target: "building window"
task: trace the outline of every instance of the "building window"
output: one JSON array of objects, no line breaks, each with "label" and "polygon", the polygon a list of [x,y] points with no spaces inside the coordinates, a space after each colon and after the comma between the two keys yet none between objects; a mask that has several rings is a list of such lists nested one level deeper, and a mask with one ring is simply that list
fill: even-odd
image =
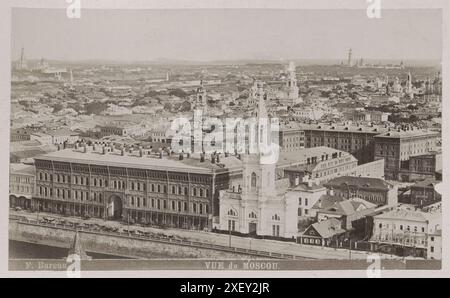
[{"label": "building window", "polygon": [[232,209],[230,209],[227,214],[230,216],[237,216],[237,213]]},{"label": "building window", "polygon": [[272,225],[272,228],[273,236],[278,237],[280,236],[280,226],[278,225]]},{"label": "building window", "polygon": [[251,174],[251,187],[254,188],[256,187],[256,178],[257,180],[256,175],[254,172]]},{"label": "building window", "polygon": [[228,220],[228,231],[235,231],[235,221],[233,220]]}]

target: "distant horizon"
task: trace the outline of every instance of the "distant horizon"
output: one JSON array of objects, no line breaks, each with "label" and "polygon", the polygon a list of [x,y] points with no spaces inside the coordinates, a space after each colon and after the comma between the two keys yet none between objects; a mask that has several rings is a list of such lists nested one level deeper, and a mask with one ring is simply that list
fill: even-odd
[{"label": "distant horizon", "polygon": [[353,51],[353,61],[362,59],[369,61],[442,61],[442,14],[440,10],[416,10],[412,9],[398,10],[384,10],[382,19],[368,19],[364,10],[305,10],[241,9],[219,10],[210,9],[162,10],[101,10],[83,9],[81,19],[68,19],[62,9],[13,8],[12,13],[11,60],[17,60],[20,55],[21,48],[25,47],[25,57],[30,60],[86,61],[151,62],[164,60],[185,62],[208,63],[219,61],[337,61],[346,63],[349,48]]},{"label": "distant horizon", "polygon": [[[281,60],[257,59],[214,60],[207,61],[203,60],[179,60],[163,58],[143,61],[135,60],[121,60],[99,59],[80,59],[76,60],[58,59],[47,59],[43,57],[40,58],[26,58],[27,61],[37,63],[43,59],[47,62],[56,63],[64,63],[73,64],[77,63],[84,64],[101,64],[134,65],[217,65],[226,65],[239,64],[243,65],[248,64],[286,64],[292,61],[297,65],[340,65],[343,60],[335,59],[323,59],[305,58]],[[392,59],[368,59],[363,61],[368,64],[397,65],[403,62],[405,67],[414,66],[428,66],[432,67],[437,66],[441,66],[442,61],[435,59],[410,59],[406,60]],[[17,59],[11,61],[11,63],[15,63],[19,60]]]}]

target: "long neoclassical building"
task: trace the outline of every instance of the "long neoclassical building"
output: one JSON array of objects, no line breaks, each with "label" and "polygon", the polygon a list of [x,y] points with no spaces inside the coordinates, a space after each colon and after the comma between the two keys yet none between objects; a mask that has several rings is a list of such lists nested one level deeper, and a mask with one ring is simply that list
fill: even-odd
[{"label": "long neoclassical building", "polygon": [[32,202],[32,209],[42,211],[78,216],[86,215],[97,218],[131,220],[137,222],[184,228],[202,229],[212,227],[214,215],[218,215],[218,198],[219,190],[229,188],[230,179],[235,175],[241,176],[241,171],[232,169],[233,164],[239,164],[234,156],[223,157],[213,156],[195,158],[186,154],[167,156],[155,156],[142,149],[134,151],[104,147],[84,146],[78,149],[65,149],[35,158],[36,174],[36,187]]}]

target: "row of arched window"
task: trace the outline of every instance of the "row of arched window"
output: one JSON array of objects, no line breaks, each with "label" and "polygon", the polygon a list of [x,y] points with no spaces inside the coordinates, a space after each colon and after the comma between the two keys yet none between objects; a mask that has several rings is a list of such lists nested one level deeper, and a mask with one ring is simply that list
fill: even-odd
[{"label": "row of arched window", "polygon": [[53,188],[43,186],[39,186],[39,195],[43,197],[51,197],[55,196],[57,198],[66,199],[70,199],[72,198],[76,200],[84,201],[88,201],[92,199],[93,201],[101,203],[103,202],[103,197],[102,193],[98,192],[92,192],[90,197],[89,192],[85,191],[77,190],[72,190],[72,194],[70,190],[57,188],[54,191]]},{"label": "row of arched window", "polygon": [[128,201],[129,206],[139,208],[153,208],[161,210],[164,209],[170,210],[178,212],[185,212],[190,211],[193,213],[203,214],[207,214],[210,212],[208,204],[198,203],[194,202],[190,203],[190,207],[188,211],[189,204],[186,202],[153,198],[149,198],[129,196]]},{"label": "row of arched window", "polygon": [[[233,209],[229,209],[227,213],[228,216],[238,217],[238,213]],[[257,216],[255,212],[253,211],[249,213],[248,216],[251,219],[257,219]],[[280,220],[280,216],[278,214],[274,214],[272,217],[272,220],[278,221]]]}]

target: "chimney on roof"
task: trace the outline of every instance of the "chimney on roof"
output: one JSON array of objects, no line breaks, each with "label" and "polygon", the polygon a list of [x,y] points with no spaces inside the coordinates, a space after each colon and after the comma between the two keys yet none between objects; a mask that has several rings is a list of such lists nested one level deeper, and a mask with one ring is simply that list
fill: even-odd
[{"label": "chimney on roof", "polygon": [[186,155],[187,158],[190,158],[190,154],[189,151]]},{"label": "chimney on roof", "polygon": [[86,153],[87,153],[87,146],[85,143],[83,147],[83,152]]},{"label": "chimney on roof", "polygon": [[142,157],[143,157],[143,150],[142,146],[139,146],[139,156]]},{"label": "chimney on roof", "polygon": [[57,146],[57,150],[60,151],[61,149],[61,147],[59,143]]},{"label": "chimney on roof", "polygon": [[183,153],[180,153],[179,156],[179,160],[183,160],[184,158]]},{"label": "chimney on roof", "polygon": [[308,179],[307,184],[309,188],[311,188],[313,184],[313,181],[310,179]]},{"label": "chimney on roof", "polygon": [[125,152],[125,150],[123,146],[121,149],[121,156],[124,156]]},{"label": "chimney on roof", "polygon": [[161,150],[159,153],[159,158],[162,159],[163,157],[163,153]]},{"label": "chimney on roof", "polygon": [[226,152],[225,153],[225,157],[228,157],[229,155],[228,151]]},{"label": "chimney on roof", "polygon": [[75,145],[75,149],[78,149],[79,147],[78,142],[76,142]]},{"label": "chimney on roof", "polygon": [[204,162],[205,161],[205,157],[204,153],[201,153],[200,156],[200,162]]},{"label": "chimney on roof", "polygon": [[322,208],[322,201],[320,198],[318,201],[318,207],[321,208]]},{"label": "chimney on roof", "polygon": [[221,155],[217,154],[216,157],[216,163],[220,163],[220,157],[219,156]]},{"label": "chimney on roof", "polygon": [[331,187],[328,191],[328,193],[330,196],[334,196],[334,189]]},{"label": "chimney on roof", "polygon": [[211,163],[214,164],[215,164],[216,160],[216,156],[217,155],[213,154],[211,156]]},{"label": "chimney on roof", "polygon": [[105,155],[106,153],[106,147],[104,146],[102,146],[102,154]]}]

